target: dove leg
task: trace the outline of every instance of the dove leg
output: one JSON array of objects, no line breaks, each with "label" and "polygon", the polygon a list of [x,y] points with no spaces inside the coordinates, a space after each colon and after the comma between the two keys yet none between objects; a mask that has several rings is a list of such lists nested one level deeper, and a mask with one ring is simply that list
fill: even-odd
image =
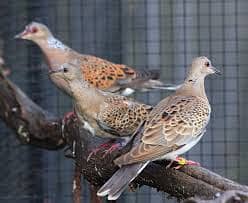
[{"label": "dove leg", "polygon": [[113,143],[114,144],[110,143],[111,144],[110,149],[109,147],[106,151],[105,149],[105,153],[103,157],[107,157],[105,156],[111,153],[116,150],[118,150],[123,147],[130,141],[130,137],[124,137],[116,141],[116,143],[113,142]]},{"label": "dove leg", "polygon": [[92,155],[96,155],[98,151],[99,151],[103,148],[105,148],[106,149],[104,154],[103,157],[103,158],[106,157],[106,156],[114,151],[119,149],[127,144],[130,139],[128,138],[124,138],[121,140],[117,140],[117,143],[115,139],[111,139],[111,140],[98,146],[97,148],[93,149],[91,153],[89,155],[87,159],[88,161]]},{"label": "dove leg", "polygon": [[188,160],[182,157],[177,157],[175,161],[177,162],[178,166],[172,168],[179,170],[177,169],[179,169],[185,165],[191,165],[200,166],[200,163],[190,160]]},{"label": "dove leg", "polygon": [[[113,144],[113,143],[116,141],[112,139],[107,142],[102,144],[101,144],[97,147],[92,150],[91,151],[89,155],[88,156],[87,160],[88,162],[93,155],[95,156],[102,148],[107,149],[107,151],[111,148]],[[110,145],[110,148],[109,147]],[[105,157],[105,154],[104,155]]]},{"label": "dove leg", "polygon": [[121,145],[122,147],[121,143],[115,143],[111,145],[110,148],[106,149],[104,154],[103,157],[105,157],[109,154],[118,149],[120,149]]},{"label": "dove leg", "polygon": [[117,142],[115,144],[114,141],[112,145],[112,142],[110,147],[110,149],[109,147],[106,151],[105,149],[105,153],[103,157],[105,157],[109,154],[116,150],[118,150],[125,146],[131,139],[131,137],[122,137],[121,139],[113,140]]}]

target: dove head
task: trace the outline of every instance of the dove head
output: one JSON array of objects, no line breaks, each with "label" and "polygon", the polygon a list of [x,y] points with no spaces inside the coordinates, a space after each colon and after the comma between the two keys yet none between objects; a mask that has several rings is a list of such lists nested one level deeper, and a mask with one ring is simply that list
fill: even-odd
[{"label": "dove head", "polygon": [[56,75],[56,77],[58,77],[64,80],[69,82],[77,80],[83,80],[81,68],[78,66],[74,64],[70,63],[66,63],[62,65],[57,69],[54,69],[50,71],[50,75]]},{"label": "dove head", "polygon": [[43,24],[35,22],[31,22],[30,24],[26,25],[24,31],[20,33],[15,36],[16,39],[23,39],[35,41],[43,39],[46,39],[52,36],[51,32],[49,31],[48,27]]},{"label": "dove head", "polygon": [[216,68],[212,66],[211,62],[207,57],[203,56],[193,59],[192,64],[189,70],[187,80],[191,81],[195,81],[201,78],[204,79],[207,75],[214,74],[220,74],[220,71],[216,69]]},{"label": "dove head", "polygon": [[87,88],[86,83],[83,79],[82,72],[80,67],[72,63],[67,63],[55,68],[55,67],[51,70],[49,72],[49,76],[50,78],[58,88],[67,94],[71,96],[73,95],[73,92],[77,91],[76,88],[84,83]]}]

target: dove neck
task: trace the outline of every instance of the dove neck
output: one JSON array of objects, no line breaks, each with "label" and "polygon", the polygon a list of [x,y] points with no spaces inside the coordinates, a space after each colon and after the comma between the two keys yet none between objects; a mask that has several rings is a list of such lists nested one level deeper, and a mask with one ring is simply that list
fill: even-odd
[{"label": "dove neck", "polygon": [[100,98],[101,100],[101,96],[98,90],[90,86],[88,82],[87,81],[76,79],[78,80],[75,80],[70,83],[70,87],[72,94],[72,95],[76,100],[80,101],[80,103],[84,104],[88,105],[87,104],[91,105]]},{"label": "dove neck", "polygon": [[36,40],[34,41],[38,44],[42,51],[45,56],[47,62],[50,67],[52,67],[60,65],[64,63],[67,59],[69,55],[70,48],[65,45],[60,41],[51,35],[44,39]]},{"label": "dove neck", "polygon": [[64,44],[64,43],[57,39],[52,35],[50,35],[44,39],[37,40],[33,40],[41,47],[42,51],[44,49],[52,49],[53,51],[56,50],[66,51],[70,50],[70,48]]},{"label": "dove neck", "polygon": [[182,91],[189,95],[199,96],[205,98],[207,98],[205,90],[204,79],[206,77],[193,78],[195,77],[188,77],[185,81],[183,86],[179,89],[180,93]]}]

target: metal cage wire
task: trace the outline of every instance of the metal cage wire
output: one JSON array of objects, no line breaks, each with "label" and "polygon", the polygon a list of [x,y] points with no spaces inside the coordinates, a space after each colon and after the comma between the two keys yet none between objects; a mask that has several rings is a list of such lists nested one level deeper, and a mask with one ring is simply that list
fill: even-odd
[{"label": "metal cage wire", "polygon": [[[248,148],[247,126],[248,120],[248,85],[248,52],[247,48],[248,42],[248,2],[244,0],[201,0],[196,1],[190,0],[122,0],[118,1],[110,0],[53,0],[34,1],[30,0],[16,1],[0,1],[0,39],[3,43],[4,57],[12,70],[11,79],[16,83],[36,102],[47,110],[60,115],[72,108],[70,99],[58,91],[49,81],[45,70],[42,65],[43,59],[39,48],[31,42],[13,40],[13,36],[31,21],[37,21],[45,23],[60,40],[82,53],[95,55],[117,63],[127,64],[134,68],[161,69],[161,79],[170,83],[179,83],[183,81],[187,67],[194,56],[205,55],[211,59],[214,65],[222,71],[222,76],[209,78],[206,82],[207,93],[212,107],[212,118],[202,141],[187,154],[187,158],[200,162],[204,166],[220,174],[244,184],[248,184]],[[73,162],[64,158],[63,152],[51,152],[21,145],[12,133],[1,123],[1,129],[0,156],[2,161],[0,165],[0,201],[9,202],[71,202],[71,184],[73,169]],[[148,187],[142,187],[137,193],[126,192],[118,202],[169,202],[175,200],[167,200],[166,195]],[[155,104],[169,93],[155,91],[148,93],[136,93],[135,98],[146,103]],[[89,201],[88,189],[85,181],[83,195],[84,201]]]}]

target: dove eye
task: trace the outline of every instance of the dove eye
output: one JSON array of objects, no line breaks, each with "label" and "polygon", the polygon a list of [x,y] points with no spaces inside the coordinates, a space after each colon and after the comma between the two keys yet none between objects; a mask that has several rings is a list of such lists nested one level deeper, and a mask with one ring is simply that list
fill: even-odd
[{"label": "dove eye", "polygon": [[68,71],[68,68],[64,68],[63,71],[65,73],[69,72]]},{"label": "dove eye", "polygon": [[35,33],[39,30],[35,27],[32,27],[31,29],[31,33]]},{"label": "dove eye", "polygon": [[205,66],[208,67],[210,66],[210,63],[209,62],[205,62]]}]

